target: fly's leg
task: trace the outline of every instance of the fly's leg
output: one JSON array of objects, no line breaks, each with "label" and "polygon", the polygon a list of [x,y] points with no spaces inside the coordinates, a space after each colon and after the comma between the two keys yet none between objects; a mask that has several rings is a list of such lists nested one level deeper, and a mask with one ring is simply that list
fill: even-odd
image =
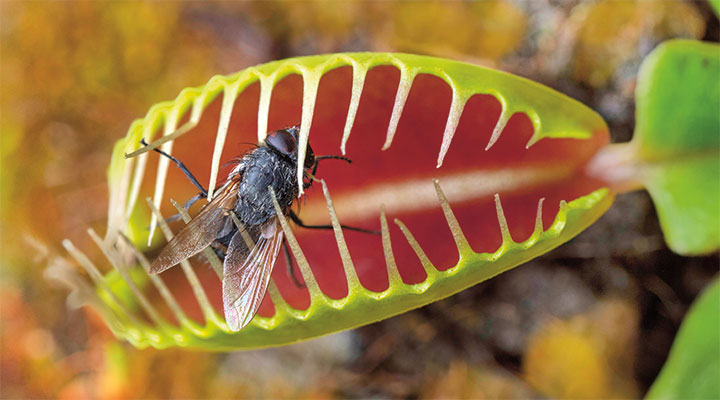
[{"label": "fly's leg", "polygon": [[336,159],[345,161],[351,164],[352,160],[348,158],[343,156],[329,155],[325,155],[321,156],[316,156],[315,159],[315,163],[313,167],[312,173],[313,177],[316,173],[319,165],[319,161],[325,159]]},{"label": "fly's leg", "polygon": [[[198,200],[202,198],[203,198],[207,197],[201,193],[199,193],[184,203],[183,206],[184,209],[187,210]],[[182,216],[181,215],[180,213],[176,213],[167,218],[166,217],[164,222],[169,223],[180,220]],[[147,226],[146,229],[149,230],[151,226]]]},{"label": "fly's leg", "polygon": [[[207,192],[199,182],[189,170],[183,163],[167,153],[155,147],[154,151],[166,157],[172,161],[186,176],[196,188],[200,191],[198,199],[207,197]],[[146,146],[148,145],[143,138],[140,143]]]},{"label": "fly's leg", "polygon": [[[290,219],[297,225],[304,228],[309,229],[322,229],[329,230],[333,229],[333,225],[307,225],[296,215],[294,211],[290,210],[289,215]],[[339,226],[343,229],[376,235],[380,235],[381,233],[380,231],[370,230],[362,228],[354,227],[340,224],[342,225]]]},{"label": "fly's leg", "polygon": [[305,284],[300,282],[298,278],[295,275],[293,266],[292,257],[288,245],[287,241],[284,237],[283,242],[283,249],[286,260],[287,272],[296,287],[301,288],[305,288],[306,286]]},{"label": "fly's leg", "polygon": [[[322,229],[324,230],[333,229],[333,225],[308,225],[303,222],[302,221],[293,210],[289,210],[289,218],[298,226],[309,229]],[[288,272],[294,283],[301,288],[305,287],[305,284],[300,284],[296,277],[292,266],[292,262],[286,239],[283,239],[283,245],[288,267]],[[381,235],[380,231],[375,231],[362,228],[348,226],[340,224],[341,228],[354,231],[377,235]]]},{"label": "fly's leg", "polygon": [[[165,152],[155,147],[154,151],[171,160],[188,178],[195,187],[199,189],[200,193],[199,193],[187,201],[183,205],[184,209],[188,210],[197,200],[207,197],[207,192],[186,166],[182,162]],[[164,220],[167,222],[172,222],[180,219],[181,218],[180,214],[175,214]],[[148,145],[143,137],[140,142],[144,146]]]}]

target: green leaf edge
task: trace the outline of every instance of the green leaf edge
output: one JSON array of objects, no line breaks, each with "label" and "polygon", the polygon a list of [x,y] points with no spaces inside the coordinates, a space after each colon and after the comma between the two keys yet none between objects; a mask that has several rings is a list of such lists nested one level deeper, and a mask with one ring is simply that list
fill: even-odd
[{"label": "green leaf edge", "polygon": [[716,278],[703,292],[692,306],[684,320],[673,343],[667,360],[663,368],[647,394],[647,399],[677,399],[682,398],[705,399],[720,399],[720,279]]},{"label": "green leaf edge", "polygon": [[717,18],[720,18],[720,0],[708,0],[709,3]]},{"label": "green leaf edge", "polygon": [[127,134],[126,153],[136,149],[143,132],[153,134],[166,119],[180,120],[183,114],[197,101],[204,108],[222,92],[232,92],[239,93],[248,86],[259,81],[273,86],[290,74],[300,74],[312,81],[319,81],[323,74],[337,68],[349,66],[365,73],[375,66],[389,65],[397,67],[403,80],[410,80],[419,74],[429,74],[443,79],[451,88],[454,96],[466,100],[476,94],[491,94],[501,103],[503,111],[508,116],[518,112],[525,113],[531,119],[536,135],[531,142],[536,142],[544,138],[569,138],[588,139],[596,132],[608,129],[600,115],[574,99],[533,81],[501,71],[441,58],[400,53],[342,53],[291,58],[255,66],[227,76],[215,75],[205,86],[183,89],[175,100],[157,103],[151,107],[145,117],[134,121]]}]

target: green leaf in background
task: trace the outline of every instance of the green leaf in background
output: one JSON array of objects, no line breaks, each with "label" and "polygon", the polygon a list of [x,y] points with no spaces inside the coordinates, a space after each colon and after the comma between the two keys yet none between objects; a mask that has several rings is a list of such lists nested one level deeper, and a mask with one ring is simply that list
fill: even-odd
[{"label": "green leaf in background", "polygon": [[720,399],[720,280],[716,280],[705,290],[691,308],[680,329],[671,349],[668,359],[659,376],[648,393],[647,399],[677,399],[681,398],[692,399]]},{"label": "green leaf in background", "polygon": [[672,40],[661,45],[648,56],[640,70],[636,94],[637,108],[637,123],[634,142],[637,146],[640,162],[649,165],[642,178],[656,205],[661,225],[670,248],[681,254],[697,254],[710,252],[720,247],[720,84],[720,45],[684,40]]},{"label": "green leaf in background", "polygon": [[716,16],[720,17],[720,0],[709,0],[709,3],[714,11],[716,15]]}]

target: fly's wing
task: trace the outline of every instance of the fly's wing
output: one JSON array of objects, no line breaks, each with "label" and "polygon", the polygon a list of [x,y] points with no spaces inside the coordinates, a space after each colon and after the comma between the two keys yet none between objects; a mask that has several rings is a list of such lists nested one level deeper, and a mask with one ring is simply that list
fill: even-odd
[{"label": "fly's wing", "polygon": [[242,236],[242,232],[238,231],[231,240],[224,263],[223,286],[223,298],[225,318],[231,330],[238,331],[247,325],[255,315],[263,299],[269,283],[272,270],[277,259],[284,235],[283,231],[276,218],[272,218],[263,225],[257,240],[249,253],[242,250],[247,248],[245,240]]},{"label": "fly's wing", "polygon": [[235,180],[230,182],[185,226],[169,242],[153,262],[150,269],[150,273],[157,274],[198,253],[208,246],[216,239],[219,232],[229,217],[227,211],[233,209],[237,200],[237,187],[240,180]]}]

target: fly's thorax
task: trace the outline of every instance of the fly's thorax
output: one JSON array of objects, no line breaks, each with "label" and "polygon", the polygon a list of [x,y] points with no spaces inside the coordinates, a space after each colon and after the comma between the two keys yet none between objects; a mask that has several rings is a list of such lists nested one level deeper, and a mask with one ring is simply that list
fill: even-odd
[{"label": "fly's thorax", "polygon": [[297,196],[298,192],[295,176],[296,167],[297,163],[291,159],[282,156],[266,147],[259,147],[244,157],[243,161],[244,165],[242,179],[238,189],[239,200],[235,210],[241,222],[247,225],[256,225],[261,224],[276,214],[268,188],[272,186],[280,206],[284,209],[289,208]]}]

